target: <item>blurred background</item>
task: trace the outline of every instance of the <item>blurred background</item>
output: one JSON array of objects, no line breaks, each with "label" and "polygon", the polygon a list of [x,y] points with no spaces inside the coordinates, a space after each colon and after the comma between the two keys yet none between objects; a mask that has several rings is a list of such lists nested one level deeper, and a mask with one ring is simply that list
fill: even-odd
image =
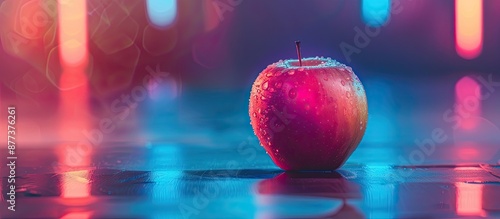
[{"label": "blurred background", "polygon": [[[495,94],[500,78],[497,62],[500,30],[495,22],[500,3],[488,1],[365,0],[361,1],[327,0],[295,1],[234,0],[178,1],[173,0],[123,1],[108,1],[2,0],[0,9],[1,21],[1,106],[16,105],[23,118],[18,124],[22,131],[18,140],[33,143],[74,140],[81,137],[81,126],[98,127],[101,120],[117,128],[103,137],[103,141],[150,141],[154,138],[167,139],[188,135],[192,141],[231,131],[238,127],[242,136],[251,135],[247,107],[250,87],[257,75],[268,65],[279,60],[295,58],[294,41],[298,39],[303,41],[302,52],[304,57],[324,56],[331,57],[352,67],[366,87],[369,104],[369,123],[364,142],[407,141],[428,137],[434,128],[443,128],[448,134],[457,131],[457,126],[472,127],[471,122],[461,122],[477,116],[481,121],[478,127],[493,130],[500,121],[497,114],[500,96]],[[477,88],[482,90],[481,98],[475,96]]]},{"label": "blurred background", "polygon": [[[346,167],[363,166],[361,182],[369,181],[394,167],[437,165],[463,166],[482,164],[498,165],[500,161],[500,94],[500,50],[499,1],[467,0],[273,0],[0,0],[0,103],[2,110],[15,105],[18,149],[29,149],[22,164],[26,173],[59,172],[66,168],[109,167],[121,170],[152,170],[150,178],[164,186],[172,182],[184,185],[183,190],[167,186],[167,191],[158,187],[114,192],[119,194],[152,195],[155,203],[161,205],[180,197],[187,199],[192,195],[191,177],[205,174],[204,169],[225,169],[228,160],[235,159],[239,170],[267,168],[272,172],[251,172],[242,177],[259,178],[276,175],[276,168],[259,144],[249,124],[248,103],[251,86],[258,74],[270,64],[285,59],[296,59],[294,40],[302,40],[302,57],[330,57],[351,66],[364,85],[368,97],[369,121],[363,141],[348,161]],[[394,205],[397,187],[392,184],[388,187],[380,185],[362,191],[368,198],[360,208],[382,218],[392,217],[401,212],[422,211],[430,206],[407,207]],[[63,188],[54,193],[45,186],[38,193],[75,197],[111,194],[112,186],[95,188],[87,185],[88,193],[71,192],[83,188],[77,185]],[[482,195],[483,187],[465,185],[461,199],[456,196],[444,198],[460,205],[460,200],[484,200],[484,205],[498,202]],[[457,214],[486,215],[480,206],[464,207],[451,208]],[[284,189],[271,180],[260,183],[263,194],[279,192]],[[415,191],[422,189],[418,183],[415,190],[401,192],[400,197],[420,197]],[[261,205],[238,203],[247,210],[261,209]],[[443,185],[431,184],[426,194],[431,195]],[[6,139],[7,127],[0,125],[0,138]],[[77,182],[88,178],[90,173],[79,173]],[[237,181],[233,188],[247,188],[247,184]],[[62,184],[71,186],[71,178],[65,179],[63,174]],[[275,203],[271,200],[256,198],[258,203]],[[33,180],[54,184],[44,177]],[[0,123],[7,124],[7,116],[1,116]],[[443,183],[460,179],[444,177]]]}]

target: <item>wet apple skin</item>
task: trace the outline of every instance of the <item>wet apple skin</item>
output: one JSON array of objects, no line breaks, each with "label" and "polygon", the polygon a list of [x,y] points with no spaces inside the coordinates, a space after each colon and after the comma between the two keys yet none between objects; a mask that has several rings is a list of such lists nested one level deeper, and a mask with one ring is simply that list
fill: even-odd
[{"label": "wet apple skin", "polygon": [[[287,171],[315,170],[320,171],[335,170],[342,166],[361,141],[365,131],[367,122],[367,103],[365,91],[360,81],[351,68],[344,65],[304,66],[294,66],[292,59],[288,65],[272,64],[260,73],[252,87],[250,98],[249,113],[253,129],[260,142],[276,165]],[[307,64],[312,58],[302,62]]]}]

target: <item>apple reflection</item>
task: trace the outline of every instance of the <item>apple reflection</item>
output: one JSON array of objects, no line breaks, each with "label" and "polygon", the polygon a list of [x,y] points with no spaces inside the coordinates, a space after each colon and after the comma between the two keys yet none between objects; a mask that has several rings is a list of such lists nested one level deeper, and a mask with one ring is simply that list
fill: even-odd
[{"label": "apple reflection", "polygon": [[353,182],[346,179],[338,172],[286,172],[280,174],[273,178],[264,180],[257,183],[256,187],[257,199],[257,204],[260,210],[259,218],[366,218],[358,209],[348,204],[348,200],[357,199],[361,198],[359,186]]}]

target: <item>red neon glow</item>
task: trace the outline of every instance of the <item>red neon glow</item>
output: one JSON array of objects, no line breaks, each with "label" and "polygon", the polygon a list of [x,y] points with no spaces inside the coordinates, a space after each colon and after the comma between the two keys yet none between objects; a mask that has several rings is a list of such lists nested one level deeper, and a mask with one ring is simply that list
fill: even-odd
[{"label": "red neon glow", "polygon": [[76,145],[86,139],[82,137],[82,131],[89,129],[89,122],[90,118],[89,113],[89,106],[87,82],[87,78],[83,69],[71,69],[66,68],[61,76],[59,83],[60,87],[71,87],[75,84],[84,84],[81,86],[75,87],[68,90],[61,90],[60,93],[59,111],[58,115],[60,124],[59,130],[60,138],[63,142],[71,142]]},{"label": "red neon glow", "polygon": [[477,81],[467,75],[458,81],[455,88],[456,92],[456,106],[455,111],[458,117],[461,118],[460,123],[460,128],[469,130],[473,129],[477,126],[481,112],[481,102],[480,97],[481,85]]},{"label": "red neon glow", "polygon": [[[87,35],[86,0],[62,0],[58,2],[58,24],[59,52],[61,64],[63,71],[59,80],[60,94],[60,109],[59,113],[60,129],[60,137],[62,141],[78,144],[82,138],[82,130],[88,129],[89,113],[88,115],[89,108],[86,69],[88,60]],[[72,166],[83,165],[76,161],[75,164],[66,164]],[[69,152],[64,156],[69,157]],[[80,159],[71,159],[75,161]]]},{"label": "red neon glow", "polygon": [[91,217],[92,213],[90,212],[73,212],[69,213],[60,218],[61,219],[87,219]]},{"label": "red neon glow", "polygon": [[68,0],[64,1],[58,1],[58,18],[59,48],[61,64],[65,65],[74,66],[85,65],[88,60],[87,34],[86,1],[84,0]]},{"label": "red neon glow", "polygon": [[[59,128],[60,140],[66,143],[60,147],[59,156],[59,162],[65,167],[75,167],[88,166],[90,162],[90,157],[92,149],[87,141],[82,136],[82,131],[89,129],[89,106],[87,82],[88,81],[85,70],[88,62],[87,35],[86,0],[66,0],[64,1],[58,1],[58,20],[59,49],[61,65],[63,72],[59,80],[60,94]],[[61,182],[61,197],[66,198],[85,198],[90,196],[89,171],[79,171],[65,172],[63,170]],[[90,214],[86,212],[76,212],[64,216],[63,218],[89,218]]]},{"label": "red neon glow", "polygon": [[[65,167],[76,167],[89,166],[90,164],[93,147],[90,144],[82,135],[82,131],[89,130],[88,101],[87,99],[88,95],[86,86],[82,86],[73,89],[60,92],[60,113],[59,117],[60,125],[60,136],[61,140],[68,143],[61,145],[59,153],[59,162]],[[88,179],[89,175],[88,171],[76,171],[71,172],[66,172],[62,174],[61,185],[61,197],[66,198],[84,198],[90,196],[90,188]],[[66,83],[65,79],[84,74],[80,72],[64,72],[62,76],[60,84]],[[75,78],[81,80],[86,80],[85,76],[81,79],[80,77]]]},{"label": "red neon glow", "polygon": [[479,146],[475,144],[471,143],[464,143],[457,145],[459,146],[456,150],[456,156],[462,161],[464,161],[478,159],[478,156],[480,156],[480,152],[478,149]]},{"label": "red neon glow", "polygon": [[457,53],[462,57],[466,59],[473,59],[477,57],[481,53],[483,40],[483,0],[455,0],[455,25],[456,49]]},{"label": "red neon glow", "polygon": [[456,211],[458,215],[474,215],[478,216],[480,215],[484,215],[484,212],[482,208],[483,202],[482,197],[483,189],[483,185],[479,184],[455,183],[456,189]]}]

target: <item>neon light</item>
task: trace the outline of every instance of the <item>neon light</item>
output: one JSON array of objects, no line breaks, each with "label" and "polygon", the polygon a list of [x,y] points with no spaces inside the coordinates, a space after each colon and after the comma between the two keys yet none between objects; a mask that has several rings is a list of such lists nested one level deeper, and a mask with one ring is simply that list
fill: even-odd
[{"label": "neon light", "polygon": [[[60,95],[60,108],[59,112],[60,130],[60,136],[61,140],[72,142],[78,141],[78,137],[80,130],[88,128],[88,114],[87,116],[88,103],[87,77],[85,73],[85,69],[88,63],[87,20],[87,9],[85,0],[58,0],[58,15],[59,57],[63,71],[59,79]],[[68,172],[62,174],[61,185],[61,197],[66,198],[85,198],[90,196],[89,171],[78,171],[76,172]],[[81,143],[77,143],[73,145],[62,146],[60,162],[66,166],[86,166],[90,161],[91,148]],[[67,214],[64,218],[89,218],[90,213],[80,212]]]},{"label": "neon light", "polygon": [[391,4],[391,0],[362,0],[362,16],[365,23],[370,26],[374,27],[378,27],[383,25],[388,21]]},{"label": "neon light", "polygon": [[148,17],[151,24],[158,27],[167,27],[172,24],[175,20],[177,15],[177,0],[147,0],[146,2]]},{"label": "neon light", "polygon": [[481,104],[480,95],[481,85],[477,81],[470,77],[466,76],[459,80],[455,86],[456,98],[455,112],[457,117],[461,119],[459,124],[461,129],[473,129],[477,126],[479,118],[481,114]]},{"label": "neon light", "polygon": [[62,140],[73,141],[78,141],[78,132],[87,126],[86,110],[88,110],[88,104],[87,77],[85,70],[88,63],[87,17],[86,10],[87,6],[85,0],[57,0],[58,13],[59,58],[61,62],[61,67],[63,70],[58,82],[60,90],[60,107],[59,116],[61,124],[60,131],[60,136]]},{"label": "neon light", "polygon": [[455,25],[456,31],[455,35],[456,41],[456,50],[458,54],[462,57],[466,59],[473,59],[477,57],[481,53],[483,40],[483,0],[455,0]]},{"label": "neon light", "polygon": [[63,66],[73,66],[86,65],[88,56],[87,37],[86,0],[67,0],[65,1],[58,1],[58,21],[59,45],[60,59]]}]

